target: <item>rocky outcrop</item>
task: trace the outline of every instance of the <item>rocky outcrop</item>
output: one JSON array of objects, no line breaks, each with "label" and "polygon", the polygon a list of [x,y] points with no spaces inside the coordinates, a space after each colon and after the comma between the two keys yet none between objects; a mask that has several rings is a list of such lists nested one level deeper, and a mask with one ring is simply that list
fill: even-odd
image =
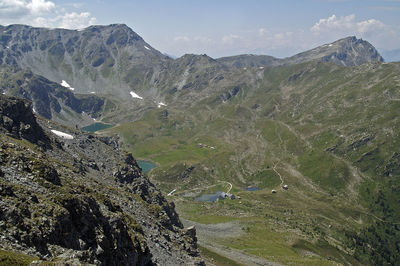
[{"label": "rocky outcrop", "polygon": [[240,90],[240,86],[234,86],[233,88],[226,92],[224,92],[224,93],[220,95],[220,100],[221,98],[222,102],[225,102],[229,100],[233,97],[237,95],[238,94]]},{"label": "rocky outcrop", "polygon": [[[6,134],[0,134],[0,227],[0,249],[27,254],[41,261],[54,261],[71,264],[119,265],[197,265],[203,263],[197,250],[195,235],[184,230],[172,203],[167,202],[158,189],[144,176],[132,155],[119,152],[110,139],[99,138],[43,119],[37,120],[26,100],[1,96],[0,101],[1,121],[0,130]],[[52,133],[51,128],[72,135],[73,139],[64,139]],[[49,145],[46,150],[37,145],[40,141]]]},{"label": "rocky outcrop", "polygon": [[182,174],[181,178],[184,179],[188,178],[189,177],[191,172],[195,169],[195,166],[190,166],[190,167],[185,169],[185,170]]},{"label": "rocky outcrop", "polygon": [[0,132],[4,133],[15,138],[23,138],[28,140],[31,142],[39,145],[45,147],[49,146],[49,138],[45,135],[43,130],[38,124],[32,112],[31,102],[12,97],[8,97],[0,94]]},{"label": "rocky outcrop", "polygon": [[400,174],[400,155],[398,152],[394,152],[394,153],[387,164],[385,165],[384,170],[384,175],[389,176],[399,176]]}]

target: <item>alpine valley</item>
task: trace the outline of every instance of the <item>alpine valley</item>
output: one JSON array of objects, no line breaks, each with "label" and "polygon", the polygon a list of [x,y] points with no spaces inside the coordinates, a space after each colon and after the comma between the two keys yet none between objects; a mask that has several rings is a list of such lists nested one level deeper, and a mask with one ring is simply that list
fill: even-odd
[{"label": "alpine valley", "polygon": [[[400,261],[400,63],[386,63],[371,43],[354,37],[348,37],[284,59],[263,55],[241,55],[215,59],[205,55],[187,54],[176,59],[163,55],[124,24],[93,26],[80,30],[36,28],[22,25],[0,26],[0,93],[0,124],[1,138],[0,155],[0,262],[8,265],[57,263],[119,265],[288,265],[394,265]],[[91,133],[79,130],[96,122],[109,128]],[[134,158],[154,164],[154,168],[144,175]]]}]

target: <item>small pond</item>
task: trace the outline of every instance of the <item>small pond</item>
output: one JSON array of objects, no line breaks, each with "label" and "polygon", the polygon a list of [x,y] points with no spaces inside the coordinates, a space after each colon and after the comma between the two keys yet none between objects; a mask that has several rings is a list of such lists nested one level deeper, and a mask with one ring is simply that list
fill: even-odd
[{"label": "small pond", "polygon": [[156,167],[156,165],[149,161],[143,160],[137,160],[138,165],[139,165],[143,172],[143,173],[147,173],[152,169]]},{"label": "small pond", "polygon": [[210,202],[214,202],[218,199],[219,195],[222,195],[220,194],[224,192],[218,191],[213,194],[205,194],[201,195],[194,199],[197,201]]},{"label": "small pond", "polygon": [[97,122],[95,123],[94,123],[85,127],[82,127],[81,129],[88,132],[93,133],[97,131],[109,128],[114,126],[114,125],[102,123],[101,122]]},{"label": "small pond", "polygon": [[258,187],[246,187],[248,188],[244,188],[244,190],[249,191],[257,191],[261,189]]}]

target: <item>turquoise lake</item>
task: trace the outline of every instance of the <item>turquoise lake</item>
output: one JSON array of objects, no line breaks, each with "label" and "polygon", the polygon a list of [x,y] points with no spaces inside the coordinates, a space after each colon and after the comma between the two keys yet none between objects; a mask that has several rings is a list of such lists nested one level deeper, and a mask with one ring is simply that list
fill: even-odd
[{"label": "turquoise lake", "polygon": [[102,123],[101,122],[97,122],[88,126],[81,128],[82,130],[87,131],[93,133],[97,131],[113,127],[114,125]]},{"label": "turquoise lake", "polygon": [[147,173],[152,169],[156,167],[156,165],[149,161],[141,160],[137,160],[138,165],[139,165],[144,173]]},{"label": "turquoise lake", "polygon": [[211,202],[215,202],[218,198],[223,192],[219,191],[218,191],[213,194],[205,194],[198,196],[200,197],[195,198],[196,201]]}]

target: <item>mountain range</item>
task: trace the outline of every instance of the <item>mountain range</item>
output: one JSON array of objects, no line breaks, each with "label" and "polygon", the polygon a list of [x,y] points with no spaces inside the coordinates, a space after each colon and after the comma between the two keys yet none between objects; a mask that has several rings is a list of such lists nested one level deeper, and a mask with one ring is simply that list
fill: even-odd
[{"label": "mountain range", "polygon": [[[285,59],[279,59],[268,56],[245,55],[221,58],[216,60],[204,55],[185,55],[175,60],[168,57],[153,48],[127,26],[121,23],[107,26],[92,26],[82,30],[72,30],[37,28],[21,25],[12,25],[0,28],[0,59],[1,73],[11,77],[2,79],[3,88],[10,87],[11,95],[21,95],[33,101],[36,112],[50,119],[54,116],[59,122],[80,124],[92,121],[84,116],[80,122],[75,114],[84,112],[96,119],[102,112],[104,116],[115,111],[131,97],[130,92],[132,91],[149,101],[144,104],[139,101],[129,108],[137,115],[152,102],[156,102],[173,101],[183,96],[198,97],[191,92],[210,88],[216,82],[225,83],[221,79],[225,75],[238,77],[247,75],[240,69],[232,73],[231,68],[262,67],[297,64],[314,60],[320,60],[346,66],[353,66],[367,62],[384,60],[368,42],[351,37],[337,41]],[[55,89],[46,89],[44,93],[13,91],[14,83],[21,84],[20,75],[30,87],[35,87],[31,82],[46,82]],[[75,94],[86,94],[83,109],[79,100],[72,99],[71,88]],[[42,106],[45,101],[54,105]],[[228,77],[230,84],[233,77]]]},{"label": "mountain range", "polygon": [[[351,36],[287,58],[280,59],[265,55],[241,55],[214,59],[206,55],[187,54],[175,59],[160,53],[124,24],[115,24],[106,26],[92,26],[82,30],[47,29],[20,25],[0,26],[0,89],[3,94],[21,97],[32,101],[32,109],[39,116],[53,121],[40,123],[46,133],[52,128],[75,135],[80,127],[99,121],[116,126],[97,133],[95,139],[119,136],[121,149],[132,153],[134,157],[151,161],[158,167],[147,173],[152,182],[175,202],[178,213],[188,225],[194,224],[201,229],[198,235],[201,252],[207,263],[220,265],[236,263],[323,264],[382,264],[398,262],[400,229],[396,223],[400,217],[398,205],[400,180],[399,150],[400,146],[398,113],[400,94],[399,63],[385,63],[382,57],[370,43]],[[195,201],[198,195],[227,190],[224,184],[230,184],[230,190],[241,200],[223,200],[213,203]],[[79,144],[65,141],[64,146],[53,143],[55,159]],[[156,245],[151,240],[148,245],[150,250]],[[93,160],[101,162],[105,159],[99,156]],[[174,220],[177,226],[182,229],[180,222]],[[188,252],[197,252],[194,246]],[[159,261],[168,256],[160,255]]]}]

